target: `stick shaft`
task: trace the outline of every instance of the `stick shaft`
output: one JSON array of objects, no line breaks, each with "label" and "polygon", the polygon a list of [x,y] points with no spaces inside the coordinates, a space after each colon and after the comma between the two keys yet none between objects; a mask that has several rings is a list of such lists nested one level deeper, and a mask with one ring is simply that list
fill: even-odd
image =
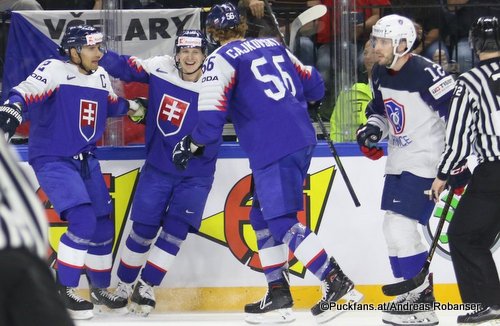
[{"label": "stick shaft", "polygon": [[317,108],[315,108],[315,113],[322,133],[329,146],[331,152],[336,162],[337,167],[339,170],[344,180],[353,201],[356,207],[358,207],[361,205],[344,168],[341,161],[339,156],[332,141],[331,142],[330,136],[325,127],[321,119],[321,117]]}]

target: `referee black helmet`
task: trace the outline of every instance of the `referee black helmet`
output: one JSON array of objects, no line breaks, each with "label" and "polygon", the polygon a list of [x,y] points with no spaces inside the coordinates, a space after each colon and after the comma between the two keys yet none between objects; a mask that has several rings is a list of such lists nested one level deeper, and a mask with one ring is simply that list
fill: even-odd
[{"label": "referee black helmet", "polygon": [[476,52],[493,52],[500,51],[500,29],[498,19],[497,17],[480,17],[471,27],[469,34],[469,42],[472,49]]}]

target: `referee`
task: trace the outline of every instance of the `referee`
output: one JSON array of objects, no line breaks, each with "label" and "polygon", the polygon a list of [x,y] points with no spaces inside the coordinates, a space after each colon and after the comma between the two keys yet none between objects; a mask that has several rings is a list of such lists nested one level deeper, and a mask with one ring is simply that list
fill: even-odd
[{"label": "referee", "polygon": [[47,254],[47,224],[44,211],[32,188],[18,166],[4,138],[4,129],[11,136],[18,124],[8,111],[8,107],[0,105],[0,267],[0,325],[17,326],[33,326],[44,325],[67,326],[74,325],[57,292],[54,280],[48,266],[44,260]]},{"label": "referee", "polygon": [[500,29],[497,17],[481,17],[471,27],[469,37],[470,46],[478,53],[480,61],[478,66],[463,74],[458,78],[450,108],[446,134],[446,146],[439,165],[437,177],[433,183],[432,188],[436,201],[447,182],[456,189],[465,184],[463,177],[469,173],[467,168],[463,169],[463,162],[471,153],[471,149],[478,156],[479,164],[475,169],[466,191],[460,201],[448,229],[450,252],[462,301],[466,303],[480,303],[482,308],[470,314],[458,316],[457,324],[470,324],[488,321],[500,321],[500,283],[498,273],[490,249],[493,245],[500,231]]}]

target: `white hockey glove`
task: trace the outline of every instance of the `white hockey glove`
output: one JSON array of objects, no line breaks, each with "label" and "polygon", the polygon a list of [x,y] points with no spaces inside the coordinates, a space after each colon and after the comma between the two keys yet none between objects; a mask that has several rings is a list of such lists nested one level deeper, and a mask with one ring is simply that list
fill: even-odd
[{"label": "white hockey glove", "polygon": [[128,113],[127,113],[130,120],[136,123],[140,123],[144,124],[147,111],[148,102],[146,98],[139,97],[132,100],[128,100],[129,104],[129,109]]}]

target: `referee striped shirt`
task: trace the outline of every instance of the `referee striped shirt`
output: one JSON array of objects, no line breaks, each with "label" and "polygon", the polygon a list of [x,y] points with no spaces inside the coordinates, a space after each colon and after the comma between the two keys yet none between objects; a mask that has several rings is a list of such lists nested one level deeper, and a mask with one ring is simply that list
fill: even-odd
[{"label": "referee striped shirt", "polygon": [[446,180],[448,173],[457,166],[473,152],[478,157],[479,163],[490,161],[500,161],[500,56],[486,60],[481,61],[478,67],[462,74],[457,80],[450,106],[449,116],[446,132],[446,145],[438,169],[438,179]]},{"label": "referee striped shirt", "polygon": [[42,258],[46,258],[48,245],[47,234],[48,227],[45,212],[32,187],[20,169],[17,161],[4,139],[3,134],[0,129],[0,164],[0,250],[4,250],[10,248],[25,248]]}]

